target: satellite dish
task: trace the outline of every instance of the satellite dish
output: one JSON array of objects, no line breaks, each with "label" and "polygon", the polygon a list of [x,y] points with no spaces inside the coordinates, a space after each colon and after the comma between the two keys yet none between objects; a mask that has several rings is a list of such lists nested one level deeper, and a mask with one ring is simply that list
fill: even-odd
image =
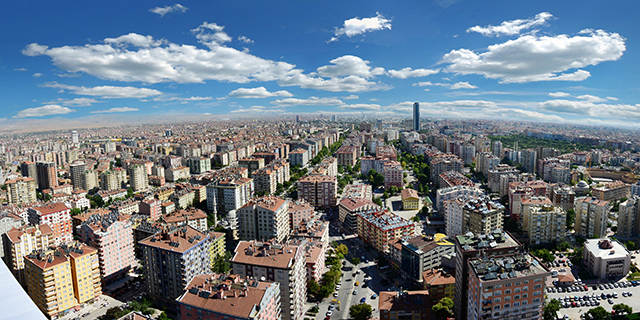
[{"label": "satellite dish", "polygon": [[263,275],[260,279],[261,281],[265,281],[266,279]]}]

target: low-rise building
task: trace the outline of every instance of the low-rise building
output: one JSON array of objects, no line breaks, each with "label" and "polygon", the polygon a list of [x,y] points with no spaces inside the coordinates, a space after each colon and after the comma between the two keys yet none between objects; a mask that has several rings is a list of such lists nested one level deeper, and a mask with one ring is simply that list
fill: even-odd
[{"label": "low-rise building", "polygon": [[631,186],[621,181],[615,181],[610,183],[600,184],[591,189],[593,197],[603,201],[612,201],[621,199],[629,196],[631,191]]},{"label": "low-rise building", "polygon": [[621,278],[627,275],[629,271],[631,262],[631,255],[623,245],[616,240],[605,238],[601,239],[589,239],[584,243],[583,262],[585,267],[595,276],[601,279],[610,278]]},{"label": "low-rise building", "polygon": [[409,238],[402,240],[401,257],[401,270],[412,280],[420,286],[423,284],[423,273],[428,270],[436,269],[441,267],[441,255],[454,254],[454,244],[446,240],[446,235],[438,233],[433,236],[428,237],[418,236]]},{"label": "low-rise building", "polygon": [[423,272],[423,289],[428,290],[433,305],[436,304],[443,298],[448,298],[453,301],[455,297],[455,278],[452,274],[441,269],[432,269]]},{"label": "low-rise building", "polygon": [[420,198],[417,191],[413,189],[409,188],[408,188],[401,190],[401,197],[403,208],[403,210],[416,210],[420,209]]},{"label": "low-rise building", "polygon": [[203,211],[199,209],[191,207],[192,208],[175,211],[163,216],[164,223],[172,228],[181,227],[179,226],[188,225],[201,232],[206,232],[208,228],[207,225],[207,214]]},{"label": "low-rise building", "polygon": [[378,303],[378,307],[381,320],[403,320],[407,319],[418,320],[426,320],[431,319],[431,313],[432,305],[429,291],[423,290],[419,291],[413,291],[391,292],[386,291],[380,292]]}]

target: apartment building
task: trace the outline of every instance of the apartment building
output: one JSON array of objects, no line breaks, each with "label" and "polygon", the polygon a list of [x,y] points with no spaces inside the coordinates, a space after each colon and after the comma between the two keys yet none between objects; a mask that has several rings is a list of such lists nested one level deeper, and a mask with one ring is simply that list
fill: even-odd
[{"label": "apartment building", "polygon": [[166,229],[137,243],[142,252],[142,263],[148,278],[153,280],[147,282],[149,293],[153,298],[166,303],[171,303],[182,294],[187,284],[196,276],[210,272],[212,266],[211,247],[212,240],[210,236],[197,230],[190,226],[186,226],[170,230]]},{"label": "apartment building", "polygon": [[34,178],[26,177],[18,177],[18,178],[6,181],[5,183],[7,187],[7,199],[9,204],[16,204],[14,205],[32,203],[37,201],[36,192],[36,182]]},{"label": "apartment building", "polygon": [[211,161],[209,158],[201,157],[192,157],[187,160],[187,164],[189,168],[191,174],[198,174],[206,172],[211,170]]},{"label": "apartment building", "polygon": [[303,167],[307,165],[310,159],[308,150],[302,149],[303,148],[298,148],[290,152],[288,158],[291,165],[292,166],[298,166]]},{"label": "apartment building", "polygon": [[622,199],[629,196],[631,191],[631,186],[621,181],[615,181],[608,183],[602,184],[598,184],[596,187],[592,188],[592,193],[593,197],[603,201],[613,201]]},{"label": "apartment building", "polygon": [[207,198],[207,209],[216,213],[227,213],[232,210],[236,210],[244,205],[253,197],[254,191],[254,180],[250,178],[242,178],[238,179],[234,179],[224,180],[212,183],[206,186]]},{"label": "apartment building", "polygon": [[125,276],[135,264],[134,243],[132,224],[128,218],[115,212],[110,212],[105,214],[94,214],[87,217],[80,225],[76,227],[76,232],[80,241],[98,250],[100,273],[103,283],[108,284]]},{"label": "apartment building", "polygon": [[268,167],[264,167],[264,168],[257,170],[252,173],[252,177],[255,182],[255,193],[263,193],[268,195],[275,193],[277,185],[277,171],[272,168]]},{"label": "apartment building", "polygon": [[454,299],[455,314],[458,319],[478,319],[478,317],[468,317],[467,309],[471,306],[468,303],[470,296],[469,286],[470,280],[470,274],[468,261],[474,258],[489,257],[518,253],[522,251],[522,245],[510,234],[505,231],[493,231],[492,233],[484,234],[474,234],[470,232],[466,234],[457,235],[453,238],[456,246],[455,252],[456,266],[455,301]]},{"label": "apartment building", "polygon": [[72,309],[97,300],[102,292],[97,250],[83,244],[73,242],[30,254],[24,257],[26,285],[27,291],[34,302],[43,313],[52,320],[70,313]]},{"label": "apartment building", "polygon": [[253,239],[282,241],[290,234],[290,227],[288,210],[289,205],[287,200],[273,196],[265,196],[260,198],[252,200],[237,210],[236,214],[238,221],[240,239],[247,240]]},{"label": "apartment building", "polygon": [[441,188],[437,189],[436,194],[436,207],[441,214],[444,214],[445,209],[444,204],[445,201],[452,200],[462,196],[470,196],[474,197],[479,196],[484,194],[484,191],[474,186],[469,186],[460,185],[446,188]]},{"label": "apartment building", "polygon": [[289,202],[289,209],[288,207],[289,221],[290,229],[292,230],[304,222],[309,222],[315,218],[315,211],[313,207],[307,202],[303,200],[293,200]]},{"label": "apartment building", "polygon": [[109,205],[109,210],[114,211],[122,215],[131,215],[139,212],[139,206],[140,202],[132,198],[127,199],[114,202],[110,207]]},{"label": "apartment building", "polygon": [[438,233],[433,236],[426,237],[418,236],[408,238],[401,240],[401,271],[405,274],[419,286],[422,287],[424,282],[423,273],[428,270],[436,269],[441,267],[441,256],[453,254],[455,246],[453,243],[446,240],[446,235]]},{"label": "apartment building", "polygon": [[468,260],[469,270],[468,301],[466,319],[542,319],[546,278],[550,275],[550,271],[543,264],[530,254],[510,254],[506,255],[472,259]]},{"label": "apartment building", "polygon": [[37,174],[38,189],[42,190],[49,189],[53,187],[58,185],[58,181],[57,170],[55,163],[51,162],[36,162],[36,170]]},{"label": "apartment building", "polygon": [[567,186],[559,186],[551,188],[550,198],[554,206],[558,206],[563,208],[566,212],[567,211],[574,208],[575,198],[575,192],[571,187]]},{"label": "apartment building", "polygon": [[183,225],[188,225],[197,230],[204,233],[208,230],[207,223],[207,214],[203,211],[194,207],[187,209],[183,209],[172,212],[163,216],[164,223],[171,228],[175,228],[185,226]]},{"label": "apartment building", "polygon": [[581,198],[575,199],[575,211],[576,215],[575,220],[575,227],[574,227],[576,234],[580,235],[586,238],[592,238],[597,235],[598,237],[606,234],[607,221],[610,210],[610,204],[609,202],[590,197],[583,197]]},{"label": "apartment building", "polygon": [[131,188],[135,191],[146,190],[148,187],[148,182],[147,167],[142,164],[136,164],[129,166],[127,170],[129,177],[130,184]]},{"label": "apartment building", "polygon": [[494,230],[499,230],[503,228],[505,207],[499,203],[488,199],[488,196],[467,201],[463,207],[463,220],[462,224],[464,233],[468,232],[479,233],[488,233]]},{"label": "apartment building", "polygon": [[343,166],[353,166],[355,165],[360,154],[360,148],[355,146],[351,146],[343,145],[336,151],[334,155],[337,159],[337,164]]},{"label": "apartment building", "polygon": [[84,190],[91,190],[97,187],[99,187],[99,175],[98,171],[94,170],[86,170],[82,173],[81,178],[81,189]]},{"label": "apartment building", "polygon": [[462,168],[464,167],[464,162],[458,157],[452,154],[439,154],[429,160],[430,166],[430,176],[436,178],[434,177],[439,177],[440,174],[451,171],[462,172]]},{"label": "apartment building", "polygon": [[489,152],[480,152],[476,154],[476,161],[475,172],[481,172],[485,177],[489,177],[489,171],[494,170],[500,164],[501,160],[500,158],[494,155]]},{"label": "apartment building", "polygon": [[566,223],[566,211],[560,207],[558,207],[548,204],[542,205],[532,206],[523,211],[523,229],[527,234],[529,238],[529,244],[533,246],[557,242],[562,242],[565,237]]},{"label": "apartment building", "polygon": [[387,189],[393,186],[400,188],[404,188],[404,182],[403,169],[400,163],[396,161],[387,161],[384,165],[382,174],[384,178],[384,185]]},{"label": "apartment building", "polygon": [[392,213],[381,210],[370,210],[366,211],[357,212],[357,234],[365,243],[370,245],[379,252],[384,253],[389,251],[389,244],[395,239],[410,237],[415,236],[415,227],[414,223]]},{"label": "apartment building", "polygon": [[187,179],[190,177],[189,168],[185,166],[178,166],[176,167],[172,167],[166,168],[165,173],[165,180],[168,182],[176,182],[179,180],[183,179]]},{"label": "apartment building", "polygon": [[492,193],[499,193],[504,196],[508,190],[505,188],[501,188],[501,180],[503,177],[516,176],[516,178],[519,174],[521,172],[514,167],[505,164],[498,164],[492,169],[488,170],[487,177],[488,186]]},{"label": "apartment building", "polygon": [[157,221],[160,217],[162,213],[161,210],[161,201],[157,199],[153,198],[153,199],[144,200],[140,201],[139,206],[139,213],[148,216],[151,221]]},{"label": "apartment building", "polygon": [[305,306],[307,297],[307,284],[305,251],[302,246],[274,244],[266,242],[260,242],[255,241],[240,241],[235,250],[235,254],[231,261],[233,274],[237,274],[241,277],[251,277],[268,281],[278,282],[280,286],[281,320],[293,320],[302,319],[306,310]]},{"label": "apartment building", "polygon": [[335,176],[312,174],[314,175],[303,176],[298,182],[298,198],[303,199],[315,207],[331,207],[336,205],[337,199],[337,180]]},{"label": "apartment building", "polygon": [[72,241],[72,225],[70,213],[70,209],[63,203],[53,203],[51,204],[28,208],[27,212],[29,223],[35,225],[46,224],[54,231],[54,244],[59,245]]},{"label": "apartment building", "polygon": [[24,257],[29,254],[35,251],[42,251],[54,245],[54,240],[53,231],[47,224],[43,224],[34,226],[29,225],[13,228],[6,233],[2,235],[2,241],[5,253],[4,258],[6,264],[16,278],[21,284],[25,285],[26,281],[24,271]]},{"label": "apartment building", "polygon": [[391,292],[386,291],[380,292],[380,295],[378,299],[378,307],[381,320],[403,320],[407,319],[420,320],[426,320],[431,319],[431,313],[432,303],[429,295],[429,291],[423,290],[413,291]]},{"label": "apartment building", "polygon": [[455,278],[452,274],[441,269],[431,269],[423,272],[423,288],[429,291],[429,295],[433,304],[437,304],[442,298],[448,298],[453,301],[455,298]]},{"label": "apartment building", "polygon": [[444,173],[443,173],[438,176],[438,183],[439,189],[452,187],[457,186],[466,186],[473,187],[476,185],[471,180],[459,172],[453,171],[449,171]]},{"label": "apartment building", "polygon": [[640,197],[636,195],[632,195],[625,201],[619,204],[619,209],[617,223],[618,221],[618,229],[616,233],[616,237],[621,238],[632,238],[637,237],[640,233]]},{"label": "apartment building", "polygon": [[186,286],[186,292],[177,298],[179,309],[180,319],[185,320],[243,319],[266,320],[279,320],[281,315],[280,294],[280,286],[279,282],[265,281],[243,278],[238,275],[214,274],[202,274],[194,277]]},{"label": "apartment building", "polygon": [[82,189],[82,175],[87,169],[87,164],[83,162],[77,162],[69,165],[69,169],[71,181],[74,188],[75,189]]},{"label": "apartment building", "polygon": [[348,198],[343,197],[340,201],[338,206],[339,214],[339,219],[342,224],[343,229],[349,232],[357,232],[357,213],[359,212],[373,210],[379,210],[381,207],[371,201],[370,198]]},{"label": "apartment building", "polygon": [[361,182],[357,183],[349,184],[345,186],[342,192],[342,199],[349,198],[372,199],[372,187],[370,184],[366,184]]}]

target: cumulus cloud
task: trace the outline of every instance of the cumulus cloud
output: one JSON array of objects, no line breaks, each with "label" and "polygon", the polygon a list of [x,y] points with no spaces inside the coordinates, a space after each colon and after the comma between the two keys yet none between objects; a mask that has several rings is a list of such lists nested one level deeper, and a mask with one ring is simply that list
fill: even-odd
[{"label": "cumulus cloud", "polygon": [[629,119],[640,120],[640,104],[631,105],[629,104],[618,104],[596,103],[584,100],[567,100],[560,99],[544,101],[538,104],[539,108],[546,111],[569,114],[596,117],[607,119],[618,119],[627,120]]},{"label": "cumulus cloud", "polygon": [[571,96],[571,94],[563,92],[553,92],[548,94],[549,96],[554,98],[569,97]]},{"label": "cumulus cloud", "polygon": [[359,99],[359,96],[357,95],[350,95],[348,96],[342,97],[342,99],[349,100]]},{"label": "cumulus cloud", "polygon": [[377,12],[375,17],[365,18],[352,18],[344,21],[343,27],[335,29],[334,36],[328,42],[337,41],[341,36],[346,35],[347,37],[351,37],[369,32],[381,30],[386,29],[391,30],[391,19],[387,19],[382,15]]},{"label": "cumulus cloud", "polygon": [[265,98],[277,96],[282,97],[291,97],[294,95],[289,92],[285,90],[278,91],[274,92],[270,92],[264,87],[257,87],[255,88],[239,88],[232,91],[229,94],[230,97],[241,98]]},{"label": "cumulus cloud", "polygon": [[257,106],[252,106],[247,108],[243,107],[241,107],[238,109],[230,111],[230,113],[235,114],[248,114],[267,113],[281,113],[285,111],[282,109],[277,109],[269,108],[264,106],[260,106],[256,105]]},{"label": "cumulus cloud", "polygon": [[576,98],[583,100],[587,100],[587,101],[595,103],[605,102],[608,100],[597,96],[586,94],[584,95],[576,96]]},{"label": "cumulus cloud", "polygon": [[338,106],[338,109],[347,110],[367,110],[376,111],[381,110],[382,106],[375,104],[346,104]]},{"label": "cumulus cloud", "polygon": [[351,55],[344,55],[346,56],[339,57],[330,61],[331,65],[328,65],[317,68],[317,74],[323,77],[340,77],[352,75],[358,76],[364,78],[369,78],[378,75],[383,75],[385,71],[382,67],[373,68],[369,66],[369,62],[359,57]]},{"label": "cumulus cloud", "polygon": [[37,77],[35,78],[40,77],[44,74],[40,73],[35,73],[34,72],[33,77]]},{"label": "cumulus cloud", "polygon": [[523,30],[538,26],[545,24],[547,20],[551,19],[553,15],[547,12],[543,12],[536,15],[535,17],[527,19],[519,19],[508,21],[504,21],[500,26],[493,26],[491,25],[483,27],[477,25],[468,29],[467,28],[467,33],[476,32],[486,36],[517,35]]},{"label": "cumulus cloud", "polygon": [[[129,34],[114,38],[108,38],[99,44],[88,44],[81,46],[65,46],[53,48],[34,43],[27,45],[22,52],[28,56],[48,56],[57,67],[69,73],[86,73],[102,79],[119,81],[153,83],[167,82],[188,83],[202,83],[208,80],[225,82],[244,83],[255,81],[277,81],[282,86],[298,86],[304,88],[329,91],[359,92],[386,89],[390,87],[368,79],[384,73],[384,68],[369,67],[369,62],[354,56],[345,56],[332,60],[331,64],[320,68],[316,71],[308,74],[289,63],[264,59],[224,45],[232,38],[223,31],[224,27],[213,23],[206,22],[191,31],[206,49],[190,45],[175,44],[148,36]],[[344,67],[354,74],[341,70]]]},{"label": "cumulus cloud", "polygon": [[154,89],[144,88],[140,88],[128,86],[127,87],[111,86],[84,87],[70,86],[53,82],[42,84],[42,87],[58,88],[60,89],[72,91],[74,93],[79,95],[98,96],[109,99],[110,98],[144,98],[159,95],[163,93]]},{"label": "cumulus cloud", "polygon": [[236,39],[238,39],[238,41],[248,44],[251,44],[255,42],[249,38],[245,36],[240,36]]},{"label": "cumulus cloud", "polygon": [[321,106],[336,105],[340,105],[344,103],[341,100],[333,98],[320,98],[312,96],[306,99],[293,98],[281,99],[273,101],[272,103],[277,105],[284,106]]},{"label": "cumulus cloud", "polygon": [[160,7],[156,7],[149,10],[151,12],[159,15],[163,17],[167,14],[170,13],[177,13],[175,12],[183,13],[187,11],[188,9],[187,7],[183,6],[180,4],[175,4],[171,6]]},{"label": "cumulus cloud", "polygon": [[39,117],[53,115],[58,115],[67,114],[75,111],[75,110],[65,107],[58,105],[53,104],[51,105],[47,105],[40,107],[33,108],[29,108],[22,110],[16,115],[12,118]]},{"label": "cumulus cloud", "polygon": [[61,104],[65,106],[80,107],[90,106],[94,103],[98,103],[103,102],[90,98],[76,98],[68,100],[68,99],[59,98],[55,101],[53,102],[49,102],[46,104]]},{"label": "cumulus cloud", "polygon": [[[474,89],[478,88],[477,86],[473,85],[468,82],[458,82],[454,84],[444,83],[435,83],[428,81],[424,82],[422,82],[414,83],[413,86],[418,86],[422,87],[427,86],[437,86],[446,87],[453,90],[462,89]],[[425,89],[425,91],[429,91],[429,89]]]},{"label": "cumulus cloud", "polygon": [[140,110],[138,108],[122,107],[115,107],[113,108],[102,110],[91,111],[91,113],[114,113],[131,112]]},{"label": "cumulus cloud", "polygon": [[398,70],[388,70],[389,76],[396,78],[405,79],[411,77],[423,77],[438,73],[441,69],[414,69],[408,67]]},{"label": "cumulus cloud", "polygon": [[[625,38],[616,33],[611,33],[601,30],[582,30],[579,35],[573,36],[564,35],[548,36],[527,35],[502,43],[489,46],[484,53],[477,53],[468,49],[453,50],[449,53],[445,54],[442,61],[449,64],[444,71],[460,74],[479,74],[491,79],[499,79],[501,83],[520,83],[538,81],[580,81],[590,77],[590,72],[579,69],[606,61],[614,61],[619,59],[626,49],[625,44]],[[568,71],[578,69],[573,72]]]}]

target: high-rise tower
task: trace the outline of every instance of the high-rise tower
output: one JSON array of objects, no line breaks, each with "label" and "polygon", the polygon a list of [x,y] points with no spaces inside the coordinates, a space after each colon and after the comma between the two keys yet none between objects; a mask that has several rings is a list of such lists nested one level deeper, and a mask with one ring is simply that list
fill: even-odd
[{"label": "high-rise tower", "polygon": [[413,107],[413,130],[418,131],[420,130],[420,115],[419,104],[418,102],[414,102]]}]

